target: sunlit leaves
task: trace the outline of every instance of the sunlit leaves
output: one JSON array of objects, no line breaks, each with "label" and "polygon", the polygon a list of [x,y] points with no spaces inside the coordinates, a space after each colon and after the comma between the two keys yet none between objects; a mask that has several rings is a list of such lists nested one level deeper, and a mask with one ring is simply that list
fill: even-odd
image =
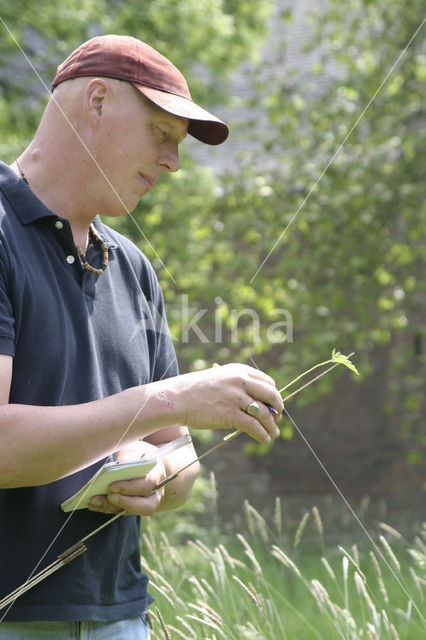
[{"label": "sunlit leaves", "polygon": [[355,373],[359,375],[359,373],[356,367],[351,361],[349,357],[334,349],[333,348],[331,362],[341,364],[345,366]]}]

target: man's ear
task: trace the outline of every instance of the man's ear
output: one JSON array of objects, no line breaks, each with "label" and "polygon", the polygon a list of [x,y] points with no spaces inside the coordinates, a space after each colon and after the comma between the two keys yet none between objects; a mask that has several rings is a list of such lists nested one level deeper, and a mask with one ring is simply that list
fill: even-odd
[{"label": "man's ear", "polygon": [[110,88],[108,82],[103,78],[94,78],[90,80],[86,86],[84,94],[84,108],[87,120],[91,129],[95,130],[101,118],[105,99],[110,92]]}]

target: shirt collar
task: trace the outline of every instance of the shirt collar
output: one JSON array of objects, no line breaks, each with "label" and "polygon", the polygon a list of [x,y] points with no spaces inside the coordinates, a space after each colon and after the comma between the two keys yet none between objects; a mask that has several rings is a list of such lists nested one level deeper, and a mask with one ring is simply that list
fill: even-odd
[{"label": "shirt collar", "polygon": [[41,218],[49,216],[55,216],[31,191],[25,183],[9,166],[0,161],[0,190],[3,192],[16,214],[23,224],[30,224]]},{"label": "shirt collar", "polygon": [[[17,216],[23,224],[31,224],[40,219],[50,217],[56,220],[65,220],[54,213],[43,204],[20,177],[7,165],[0,161],[0,189],[4,194]],[[114,248],[118,245],[105,237],[104,226],[97,215],[94,220],[94,224],[103,241],[108,248]]]}]

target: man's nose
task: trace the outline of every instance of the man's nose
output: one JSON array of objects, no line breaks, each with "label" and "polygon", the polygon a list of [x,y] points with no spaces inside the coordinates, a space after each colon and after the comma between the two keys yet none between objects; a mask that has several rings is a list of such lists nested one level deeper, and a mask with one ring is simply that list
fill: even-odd
[{"label": "man's nose", "polygon": [[165,168],[171,172],[175,172],[179,170],[180,166],[179,156],[179,152],[177,143],[169,141],[171,142],[165,144],[161,151],[160,162]]}]

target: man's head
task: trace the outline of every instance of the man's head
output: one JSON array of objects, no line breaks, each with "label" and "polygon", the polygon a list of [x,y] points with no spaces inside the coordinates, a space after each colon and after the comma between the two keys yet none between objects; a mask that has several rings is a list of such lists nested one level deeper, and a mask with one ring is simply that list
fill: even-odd
[{"label": "man's head", "polygon": [[214,116],[197,105],[193,102],[185,79],[179,70],[166,58],[150,46],[132,37],[115,35],[106,35],[93,38],[79,47],[59,66],[52,84],[53,89],[66,80],[81,77],[107,77],[127,81],[151,102],[167,112],[189,120],[188,133],[207,144],[216,145],[225,141],[229,133],[227,125]]},{"label": "man's head", "polygon": [[146,195],[164,172],[176,172],[179,168],[179,146],[187,133],[190,120],[172,114],[151,102],[130,83],[113,78],[99,77],[77,77],[65,81],[56,88],[48,104],[36,137],[34,146],[49,164],[48,176],[51,184],[54,171],[59,170],[60,180],[57,184],[59,189],[67,180],[72,184],[73,202],[81,198],[90,209],[108,216],[120,215],[135,208],[140,199]]},{"label": "man's head", "polygon": [[228,126],[192,102],[186,82],[181,73],[163,56],[147,45],[133,38],[124,36],[101,36],[88,41],[71,54],[59,68],[53,82],[53,91],[35,136],[21,159],[33,190],[53,211],[70,218],[77,213],[85,218],[101,213],[108,216],[117,216],[134,209],[142,197],[147,194],[163,172],[179,170],[179,145],[187,133],[209,144],[220,144],[228,136]]}]

